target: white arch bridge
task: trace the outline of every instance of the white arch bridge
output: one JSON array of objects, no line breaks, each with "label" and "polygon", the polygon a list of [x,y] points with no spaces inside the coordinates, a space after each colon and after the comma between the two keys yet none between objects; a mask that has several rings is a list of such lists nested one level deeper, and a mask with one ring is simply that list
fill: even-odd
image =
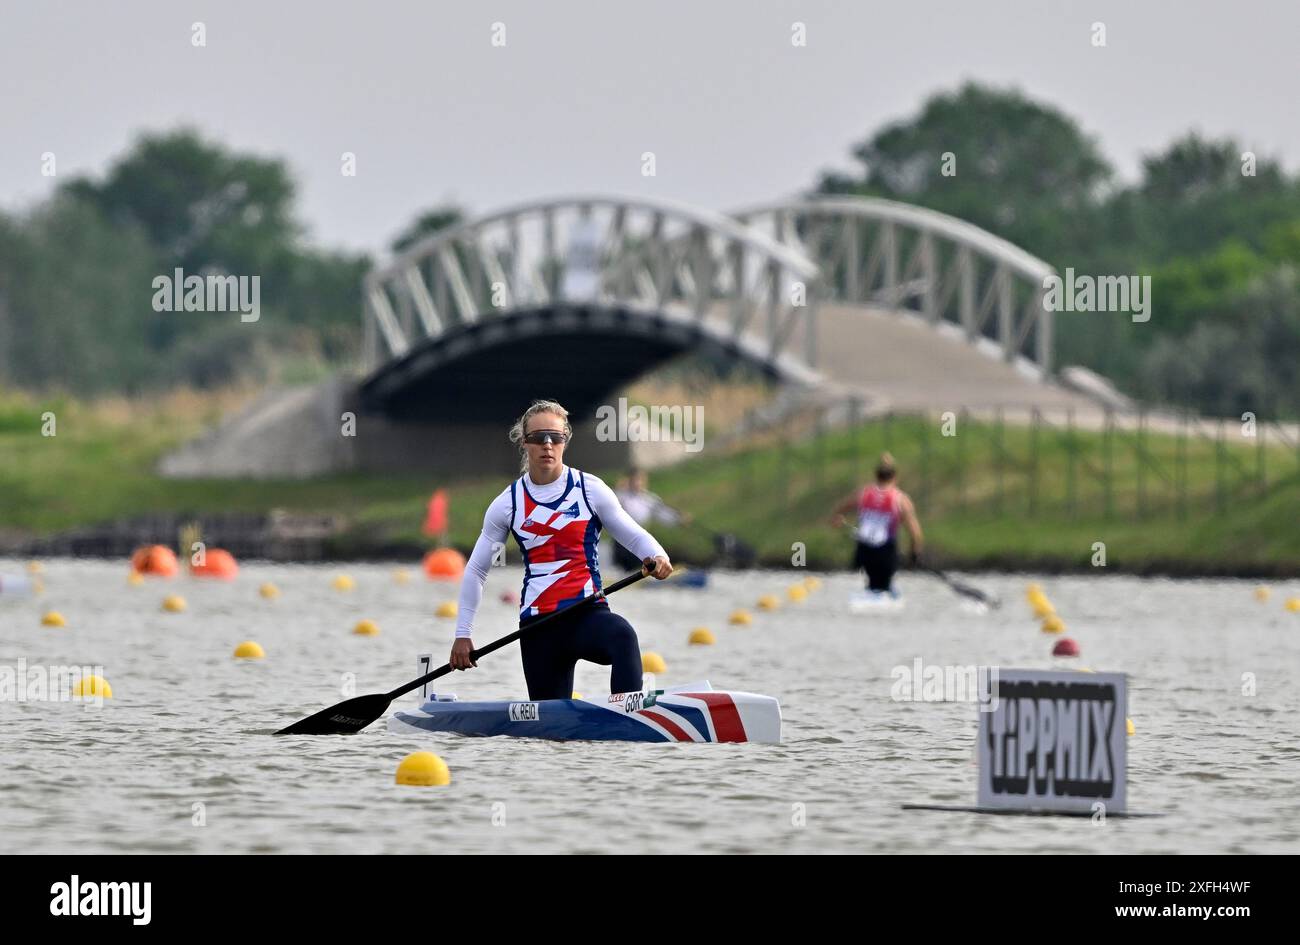
[{"label": "white arch bridge", "polygon": [[885,200],[862,198],[806,199],[755,207],[729,216],[666,201],[635,197],[577,196],[526,203],[451,227],[424,239],[368,275],[364,287],[366,377],[360,388],[362,407],[399,420],[430,420],[450,401],[463,421],[494,420],[517,413],[520,402],[545,393],[565,401],[581,417],[639,375],[688,350],[703,350],[800,386],[862,391],[868,398],[913,389],[924,398],[941,395],[930,374],[941,375],[956,407],[1008,402],[1008,386],[1047,396],[1052,368],[1052,313],[1042,308],[1043,279],[1054,270],[1030,254],[972,225],[940,213]]}]

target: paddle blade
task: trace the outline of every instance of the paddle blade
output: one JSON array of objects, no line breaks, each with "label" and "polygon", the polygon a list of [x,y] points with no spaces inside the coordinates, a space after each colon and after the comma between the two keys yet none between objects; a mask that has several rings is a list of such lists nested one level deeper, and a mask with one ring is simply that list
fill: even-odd
[{"label": "paddle blade", "polygon": [[275,735],[310,735],[355,734],[374,722],[387,710],[391,700],[387,694],[371,694],[347,700],[318,712],[276,732]]},{"label": "paddle blade", "polygon": [[949,583],[951,588],[957,593],[995,609],[1000,606],[1000,600],[994,595],[986,593],[976,588],[950,579]]}]

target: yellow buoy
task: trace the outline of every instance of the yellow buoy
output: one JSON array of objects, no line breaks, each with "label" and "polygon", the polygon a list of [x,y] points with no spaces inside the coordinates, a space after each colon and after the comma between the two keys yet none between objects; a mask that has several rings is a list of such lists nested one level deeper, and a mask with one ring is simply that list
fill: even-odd
[{"label": "yellow buoy", "polygon": [[52,627],[66,627],[66,621],[64,617],[60,612],[51,610],[42,615],[41,622],[43,626]]},{"label": "yellow buoy", "polygon": [[666,672],[666,663],[660,655],[651,651],[642,654],[643,672],[657,674]]},{"label": "yellow buoy", "polygon": [[1135,727],[1133,722],[1131,718],[1126,718],[1126,732],[1128,736],[1133,736],[1135,733]]},{"label": "yellow buoy", "polygon": [[743,609],[739,609],[732,612],[729,618],[729,624],[734,625],[748,625],[752,623],[752,617],[749,612]]},{"label": "yellow buoy", "polygon": [[379,629],[376,623],[369,619],[363,619],[356,624],[353,629],[353,634],[357,635],[372,636],[379,634]]},{"label": "yellow buoy", "polygon": [[341,574],[335,577],[332,582],[332,587],[338,591],[350,591],[355,588],[355,583],[349,575]]},{"label": "yellow buoy", "polygon": [[75,697],[90,697],[113,698],[112,688],[106,680],[97,675],[89,675],[76,681],[73,685],[71,694]]},{"label": "yellow buoy", "polygon": [[1026,598],[1032,601],[1034,597],[1043,595],[1042,587],[1037,583],[1030,583],[1026,589]]},{"label": "yellow buoy", "polygon": [[37,561],[32,561],[27,564],[26,569],[30,574],[37,574],[43,572],[43,566],[41,562]]},{"label": "yellow buoy", "polygon": [[449,784],[451,780],[449,768],[439,756],[427,751],[418,751],[404,757],[396,769],[395,782],[400,785],[423,786],[444,786]]},{"label": "yellow buoy", "polygon": [[802,584],[797,584],[790,586],[787,590],[787,595],[790,600],[796,602],[805,600],[807,596],[808,592],[807,588]]},{"label": "yellow buoy", "polygon": [[1046,617],[1042,623],[1041,628],[1044,633],[1057,634],[1064,632],[1066,626],[1059,616],[1052,614]]},{"label": "yellow buoy", "polygon": [[410,572],[405,569],[397,569],[393,575],[394,582],[400,585],[404,585],[410,582]]},{"label": "yellow buoy", "polygon": [[142,574],[135,570],[131,570],[128,575],[127,581],[130,586],[141,586],[144,582],[144,578]]},{"label": "yellow buoy", "polygon": [[761,609],[770,611],[777,609],[780,605],[780,600],[776,595],[770,594],[765,594],[760,597],[757,602],[757,606]]},{"label": "yellow buoy", "polygon": [[279,597],[280,593],[278,588],[274,583],[268,582],[263,582],[259,588],[259,593],[262,598],[267,599],[274,599]]},{"label": "yellow buoy", "polygon": [[458,603],[455,601],[444,601],[438,605],[434,615],[443,618],[455,618],[458,613]]},{"label": "yellow buoy", "polygon": [[169,595],[162,601],[162,609],[167,612],[177,613],[182,612],[186,609],[186,601],[181,595]]},{"label": "yellow buoy", "polygon": [[1266,586],[1260,585],[1254,591],[1254,596],[1256,600],[1262,603],[1268,601],[1271,595],[1271,589]]},{"label": "yellow buoy", "polygon": [[697,627],[691,630],[688,642],[692,645],[711,645],[717,642],[713,633],[707,627]]},{"label": "yellow buoy", "polygon": [[1300,597],[1291,597],[1285,603],[1285,609],[1290,612],[1300,612]]},{"label": "yellow buoy", "polygon": [[263,649],[258,643],[251,641],[244,641],[237,645],[234,652],[234,657],[244,659],[260,659],[264,657],[265,653]]},{"label": "yellow buoy", "polygon": [[803,585],[810,591],[814,591],[820,589],[822,582],[815,576],[810,575],[804,578]]}]

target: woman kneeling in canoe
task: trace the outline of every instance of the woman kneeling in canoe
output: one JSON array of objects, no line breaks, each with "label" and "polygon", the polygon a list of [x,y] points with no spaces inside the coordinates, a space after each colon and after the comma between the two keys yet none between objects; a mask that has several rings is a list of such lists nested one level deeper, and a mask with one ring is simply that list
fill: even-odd
[{"label": "woman kneeling in canoe", "polygon": [[[572,432],[566,409],[552,401],[535,401],[509,431],[510,440],[520,446],[523,474],[491,502],[461,584],[457,627],[449,664],[460,671],[473,667],[471,630],[495,548],[511,533],[522,551],[525,569],[520,615],[521,629],[547,614],[562,611],[601,591],[597,545],[602,528],[608,528],[615,540],[629,550],[656,579],[664,580],[673,570],[664,548],[623,509],[611,489],[599,478],[564,465],[564,451]],[[547,626],[519,639],[530,701],[572,698],[574,667],[579,659],[611,667],[611,693],[635,692],[642,689],[642,665],[637,635],[627,620],[611,611],[605,599],[551,620]]]}]

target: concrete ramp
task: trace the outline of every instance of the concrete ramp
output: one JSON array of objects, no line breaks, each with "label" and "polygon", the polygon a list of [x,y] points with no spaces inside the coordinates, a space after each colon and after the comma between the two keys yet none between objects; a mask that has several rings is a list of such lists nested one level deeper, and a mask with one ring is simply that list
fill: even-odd
[{"label": "concrete ramp", "polygon": [[1026,362],[1008,363],[993,342],[970,343],[957,327],[945,324],[933,326],[914,315],[824,302],[818,312],[818,367],[828,379],[862,394],[870,409],[981,411],[1002,407],[1024,409],[1034,407],[1055,412],[1072,408],[1083,413],[1101,411],[1100,399],[1043,378],[1037,368]]},{"label": "concrete ramp", "polygon": [[315,385],[271,390],[212,430],[160,459],[159,474],[171,478],[304,478],[350,467],[351,449],[348,440],[341,435],[342,414],[351,384],[341,379],[334,379]]}]

